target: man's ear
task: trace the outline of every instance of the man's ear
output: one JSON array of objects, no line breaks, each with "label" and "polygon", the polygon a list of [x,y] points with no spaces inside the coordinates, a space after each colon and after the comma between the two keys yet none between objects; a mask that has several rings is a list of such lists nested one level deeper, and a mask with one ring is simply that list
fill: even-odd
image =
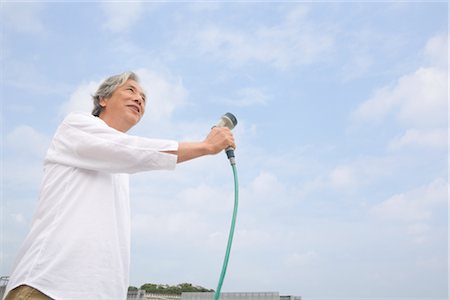
[{"label": "man's ear", "polygon": [[105,106],[106,108],[107,99],[103,98],[101,98],[99,102],[99,105],[104,108]]}]

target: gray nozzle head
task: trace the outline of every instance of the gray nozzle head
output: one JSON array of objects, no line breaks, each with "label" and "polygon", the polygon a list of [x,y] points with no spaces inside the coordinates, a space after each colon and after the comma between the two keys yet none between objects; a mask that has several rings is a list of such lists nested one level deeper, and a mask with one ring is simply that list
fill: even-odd
[{"label": "gray nozzle head", "polygon": [[232,128],[229,129],[233,129],[236,126],[238,122],[237,123],[237,118],[231,113],[227,112],[223,117],[224,117],[228,118],[233,125]]},{"label": "gray nozzle head", "polygon": [[223,115],[220,120],[216,126],[219,127],[226,127],[230,129],[231,130],[235,127],[237,123],[237,119],[236,118],[233,114],[229,113],[227,113]]}]

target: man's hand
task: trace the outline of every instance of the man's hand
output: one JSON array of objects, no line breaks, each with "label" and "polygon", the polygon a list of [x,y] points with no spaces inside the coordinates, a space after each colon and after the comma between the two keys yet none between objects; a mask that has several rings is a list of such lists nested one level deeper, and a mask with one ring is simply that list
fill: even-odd
[{"label": "man's hand", "polygon": [[229,147],[236,148],[236,146],[233,135],[230,129],[225,127],[213,127],[208,135],[204,141],[208,154],[216,154],[225,149]]},{"label": "man's hand", "polygon": [[225,127],[213,127],[210,132],[207,136],[204,141],[200,142],[179,142],[178,149],[177,151],[165,151],[163,152],[177,155],[177,163],[179,163],[199,157],[205,155],[216,154],[225,149],[229,147],[236,148],[236,146],[233,135],[231,132],[231,130]]}]

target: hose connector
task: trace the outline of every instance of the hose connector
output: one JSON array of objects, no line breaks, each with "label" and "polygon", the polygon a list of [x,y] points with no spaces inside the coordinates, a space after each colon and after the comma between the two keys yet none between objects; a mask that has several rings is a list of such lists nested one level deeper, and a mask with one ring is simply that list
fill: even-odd
[{"label": "hose connector", "polygon": [[226,149],[225,152],[229,160],[231,165],[235,165],[236,164],[235,159],[234,149],[231,147],[230,147]]}]

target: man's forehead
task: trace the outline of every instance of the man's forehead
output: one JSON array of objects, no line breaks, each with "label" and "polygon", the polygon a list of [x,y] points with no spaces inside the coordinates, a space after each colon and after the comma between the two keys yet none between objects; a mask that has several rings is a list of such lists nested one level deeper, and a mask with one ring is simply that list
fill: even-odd
[{"label": "man's forehead", "polygon": [[142,88],[139,83],[134,80],[130,79],[128,80],[123,84],[125,85],[132,86],[140,89],[141,91],[142,89]]}]

